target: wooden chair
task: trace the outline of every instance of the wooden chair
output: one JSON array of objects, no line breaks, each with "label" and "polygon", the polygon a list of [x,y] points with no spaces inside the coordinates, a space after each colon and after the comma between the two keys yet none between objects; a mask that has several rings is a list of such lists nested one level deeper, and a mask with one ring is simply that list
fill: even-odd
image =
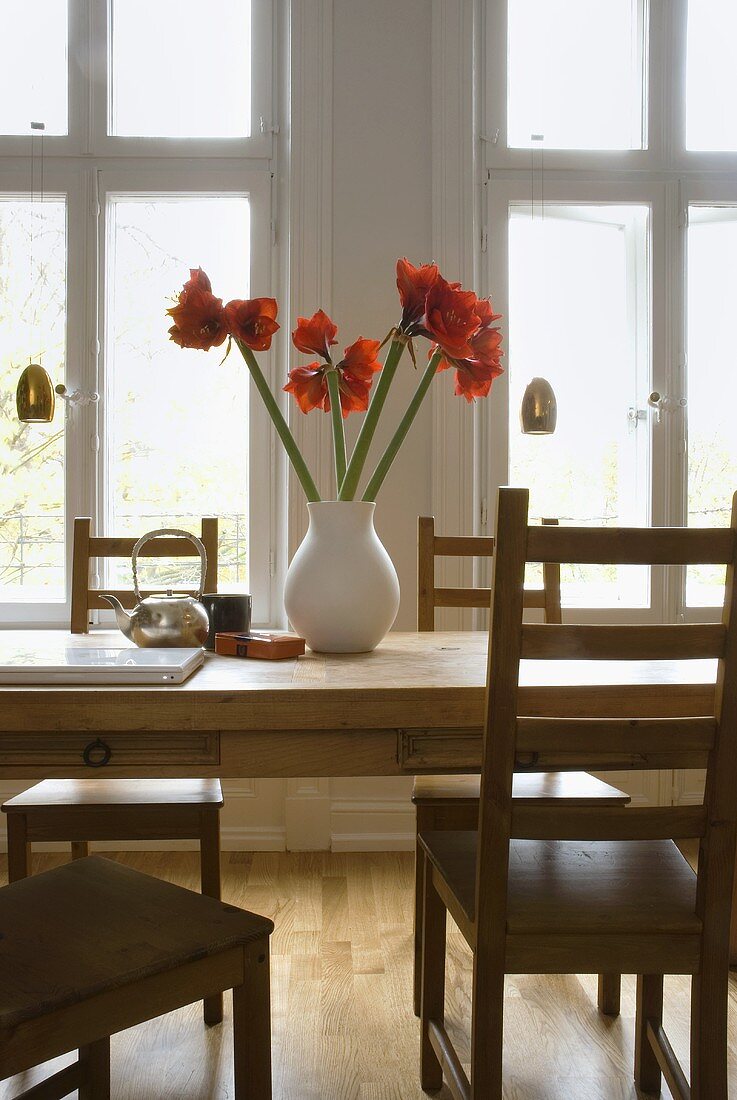
[{"label": "wooden chair", "polygon": [[274,925],[270,920],[151,877],[95,855],[0,889],[0,970],[2,974],[2,999],[0,1003],[0,1081],[78,1047],[79,1060],[22,1094],[28,1100],[53,1100],[78,1089],[81,1100],[110,1100],[110,1035],[205,997],[233,988],[235,1100],[269,1100],[271,1094],[269,970],[269,937]]},{"label": "wooden chair", "polygon": [[[440,536],[435,535],[434,517],[418,517],[418,631],[434,631],[436,607],[489,609],[492,590],[485,588],[436,588],[435,583],[435,558],[440,557],[466,557],[493,558],[494,537]],[[416,808],[416,833],[442,829],[475,829],[478,825],[480,777],[465,775],[418,776],[414,782],[412,800]],[[540,805],[554,800],[557,806],[577,805],[626,806],[631,800],[627,794],[586,773],[530,773],[515,775],[513,793],[516,801]],[[561,623],[560,563],[543,563],[543,589],[523,589],[523,607],[542,609],[546,623]],[[414,973],[413,991],[415,1015],[420,1015],[421,976],[420,957],[422,938],[423,858],[416,838]],[[620,1012],[621,980],[619,974],[602,974],[599,979],[598,1002],[600,1011],[615,1017]],[[543,519],[543,525],[557,525],[557,519]]]},{"label": "wooden chair", "polygon": [[[96,559],[131,559],[133,548],[137,539],[133,537],[91,537],[91,520],[87,518],[75,518],[74,523],[71,611],[71,633],[76,634],[89,633],[89,611],[94,610],[109,610],[109,605],[101,597],[101,592],[117,596],[124,608],[131,609],[135,604],[134,588],[119,590],[108,587],[100,589],[90,587],[91,562]],[[207,568],[204,591],[211,593],[217,591],[218,577],[218,517],[202,517],[200,536],[207,552]],[[140,557],[198,557],[198,552],[192,543],[185,539],[173,537],[163,537],[151,541],[145,547]],[[151,594],[151,590],[141,590],[143,596]],[[195,596],[194,590],[178,589],[176,591],[188,591]]]},{"label": "wooden chair", "polygon": [[[618,970],[638,974],[634,1074],[641,1091],[658,1095],[663,1074],[676,1100],[727,1100],[728,945],[737,812],[737,703],[737,493],[733,505],[731,529],[587,529],[527,527],[528,490],[500,490],[479,830],[462,832],[427,832],[419,838],[425,860],[421,1027],[421,1080],[426,1091],[440,1088],[445,1073],[455,1099],[501,1100],[504,979],[506,973],[574,973]],[[727,564],[727,582],[722,623],[665,625],[522,625],[524,569],[527,561],[676,565],[712,563]],[[563,685],[551,716],[518,716],[518,679],[520,659],[667,660],[718,658],[714,714],[692,718],[683,697],[675,690],[665,711],[642,719],[628,710],[628,697],[592,696],[586,717],[572,710]],[[707,767],[705,803],[699,806],[642,808],[519,806],[511,798],[514,767],[530,751],[547,761],[596,762],[597,771],[621,767],[622,756],[633,755],[645,767]],[[450,912],[474,953],[470,1085],[443,1022],[446,911]],[[664,973],[692,974],[691,1090],[662,1027]],[[693,872],[673,841],[699,837],[698,874]]]},{"label": "wooden chair", "polygon": [[[202,892],[220,899],[220,844],[219,815],[223,802],[221,785],[218,779],[96,779],[56,779],[40,782],[2,805],[2,811],[7,814],[10,882],[30,874],[30,852],[33,841],[71,841],[73,859],[87,856],[89,841],[186,839],[199,841]],[[89,584],[91,558],[131,556],[135,538],[90,538],[90,519],[76,519],[74,529],[72,615],[72,633],[88,632],[89,610],[108,607]],[[217,590],[218,518],[208,517],[202,519],[201,534],[208,555],[207,591]],[[193,544],[181,538],[160,538],[146,545],[144,556],[198,556]],[[204,1007],[205,1022],[212,1025],[222,1021],[222,997],[217,995],[207,1000]],[[83,758],[91,769],[102,768],[109,762],[102,745],[100,754],[91,753]],[[125,607],[134,607],[133,589],[114,591]]]}]

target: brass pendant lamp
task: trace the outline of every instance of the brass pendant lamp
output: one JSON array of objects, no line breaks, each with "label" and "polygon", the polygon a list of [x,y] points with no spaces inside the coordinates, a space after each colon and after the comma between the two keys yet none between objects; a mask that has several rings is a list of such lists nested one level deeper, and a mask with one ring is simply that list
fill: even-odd
[{"label": "brass pendant lamp", "polygon": [[523,434],[534,435],[546,435],[553,434],[556,428],[557,420],[557,401],[551,385],[545,378],[535,376],[526,387],[520,407],[520,426]]},{"label": "brass pendant lamp", "polygon": [[[520,408],[520,426],[523,434],[532,435],[549,435],[554,433],[557,423],[557,400],[552,387],[548,380],[539,376],[533,378],[525,389]],[[543,134],[531,134],[531,141],[540,143],[540,166],[541,214],[543,224],[545,215],[544,200],[544,191]],[[534,145],[532,155],[532,215],[534,218]]]},{"label": "brass pendant lamp", "polygon": [[16,404],[18,419],[25,423],[48,423],[53,421],[56,403],[55,393],[49,373],[39,363],[31,363],[22,372],[16,390]]},{"label": "brass pendant lamp", "polygon": [[[26,423],[49,423],[53,421],[56,407],[56,396],[62,398],[68,408],[73,404],[88,405],[97,402],[99,395],[94,392],[74,391],[68,392],[65,385],[59,383],[54,387],[50,375],[40,363],[30,362],[22,372],[16,388],[16,408],[19,421]],[[41,143],[40,200],[43,205],[44,191],[44,175],[43,142],[45,122],[31,122],[31,185],[30,196],[32,206],[34,201],[34,171],[35,163],[33,137],[36,130],[41,132]],[[31,227],[31,281],[33,276],[33,231]]]}]

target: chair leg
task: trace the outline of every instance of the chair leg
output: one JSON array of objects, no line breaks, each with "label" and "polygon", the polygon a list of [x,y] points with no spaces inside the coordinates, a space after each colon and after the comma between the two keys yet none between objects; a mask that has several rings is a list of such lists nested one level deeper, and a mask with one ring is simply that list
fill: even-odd
[{"label": "chair leg", "polygon": [[662,1024],[663,1008],[663,974],[658,974],[637,975],[634,1076],[637,1087],[644,1093],[659,1096],[661,1091],[661,1069],[647,1035],[647,1026],[649,1021],[655,1029]]},{"label": "chair leg", "polygon": [[233,989],[233,1005],[235,1100],[271,1100],[272,1094],[271,1071],[271,1029],[270,1004],[269,940],[265,938],[248,946],[244,951],[244,983]]},{"label": "chair leg", "polygon": [[414,933],[413,991],[413,1004],[415,1016],[420,1016],[421,1008],[422,966],[423,907],[424,899],[424,852],[416,838],[415,857],[415,888]]},{"label": "chair leg", "polygon": [[723,966],[718,965],[718,959],[704,961],[702,971],[692,978],[691,1029],[691,1100],[728,1100],[727,1069],[727,1041],[728,967],[726,956]]},{"label": "chair leg", "polygon": [[10,883],[17,881],[26,877],[30,874],[31,864],[31,847],[27,839],[27,824],[25,814],[6,814],[8,849],[8,879]]},{"label": "chair leg", "polygon": [[75,841],[71,843],[72,859],[75,860],[82,858],[86,858],[89,854],[89,845],[87,841]]},{"label": "chair leg", "polygon": [[[203,808],[201,819],[200,849],[201,893],[221,900],[220,833],[219,806]],[[221,1023],[223,1018],[223,994],[216,994],[204,1000],[204,1018],[206,1025],[211,1026]]]},{"label": "chair leg", "polygon": [[440,1090],[443,1084],[443,1073],[442,1066],[430,1042],[429,1025],[431,1020],[443,1023],[444,1016],[446,940],[446,907],[434,886],[432,868],[428,858],[423,850],[423,903],[421,959],[421,1003],[420,1007],[421,1029],[420,1070],[421,1088],[430,1091]]},{"label": "chair leg", "polygon": [[474,955],[472,1005],[471,1064],[471,1100],[502,1100],[503,1090],[503,1033],[505,978],[504,969],[491,958],[487,959],[483,957],[484,948],[478,943]]},{"label": "chair leg", "polygon": [[79,1056],[81,1075],[78,1095],[80,1100],[110,1100],[110,1039],[106,1037],[91,1044],[79,1050]]},{"label": "chair leg", "polygon": [[598,980],[598,1006],[603,1015],[615,1017],[620,1014],[621,992],[621,975],[613,973],[601,973]]}]

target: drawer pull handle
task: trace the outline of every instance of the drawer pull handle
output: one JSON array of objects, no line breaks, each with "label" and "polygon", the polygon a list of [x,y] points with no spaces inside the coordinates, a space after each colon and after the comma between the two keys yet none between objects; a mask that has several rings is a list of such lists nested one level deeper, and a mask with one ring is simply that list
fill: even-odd
[{"label": "drawer pull handle", "polygon": [[87,766],[97,768],[107,765],[111,758],[112,752],[109,746],[98,737],[95,741],[89,743],[84,749],[82,755],[84,762]]}]

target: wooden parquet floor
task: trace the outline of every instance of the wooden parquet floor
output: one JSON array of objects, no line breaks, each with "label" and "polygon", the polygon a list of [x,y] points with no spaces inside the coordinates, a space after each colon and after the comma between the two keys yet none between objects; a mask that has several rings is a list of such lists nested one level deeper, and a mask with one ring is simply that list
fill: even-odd
[{"label": "wooden parquet floor", "polygon": [[[274,1100],[417,1100],[424,1095],[418,1086],[418,1025],[411,1008],[412,910],[412,856],[404,853],[350,854],[227,854],[223,856],[224,898],[236,904],[270,916],[277,926],[272,939],[272,985]],[[632,1083],[634,979],[625,978],[622,1016],[613,1021],[600,1017],[595,1006],[596,982],[594,976],[528,976],[508,979],[505,1046],[506,1100],[635,1100],[638,1094]],[[232,1096],[230,1007],[227,996],[225,1026],[206,1030],[197,1004],[115,1036],[112,1041],[112,1094],[115,1100],[224,1100]],[[467,1055],[470,1000],[470,955],[458,931],[449,931],[447,1017],[456,1044]],[[129,853],[118,857],[129,865],[189,887],[197,887],[197,861],[192,853]],[[689,983],[685,978],[666,978],[666,1025],[679,1057],[688,1064]],[[0,1100],[7,1100],[45,1075],[36,1070],[0,1085]],[[730,1021],[731,1086],[737,1096],[737,1012]],[[45,869],[64,860],[60,855],[36,855],[33,870]],[[731,1007],[737,1008],[737,974],[730,992]],[[53,1063],[55,1069],[71,1060],[71,1056]],[[53,936],[53,914],[49,914],[49,934]],[[437,1100],[450,1100],[445,1089]]]}]

